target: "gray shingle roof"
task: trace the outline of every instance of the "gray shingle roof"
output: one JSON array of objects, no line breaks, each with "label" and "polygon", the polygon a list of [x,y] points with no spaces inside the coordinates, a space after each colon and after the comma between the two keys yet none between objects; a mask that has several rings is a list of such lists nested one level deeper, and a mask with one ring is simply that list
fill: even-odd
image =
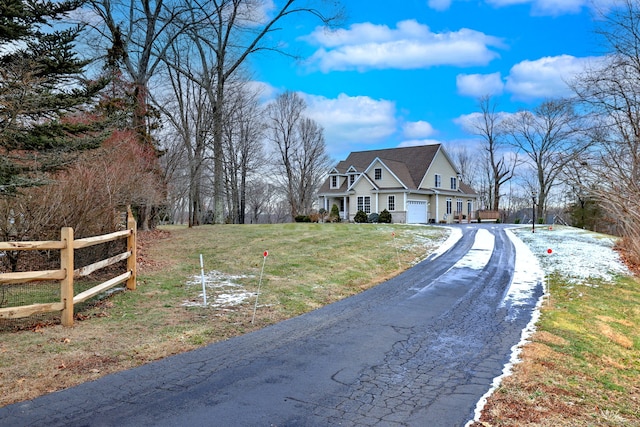
[{"label": "gray shingle roof", "polygon": [[[353,152],[344,160],[339,162],[335,169],[341,174],[345,174],[349,168],[353,167],[360,173],[364,172],[372,163],[378,157],[411,191],[417,189],[441,146],[440,144],[428,145],[374,150]],[[320,189],[320,193],[345,193],[348,186],[344,185],[339,189],[329,189],[329,180],[327,179]],[[474,190],[464,183],[460,183],[459,191],[469,194],[475,194]]]},{"label": "gray shingle roof", "polygon": [[[343,161],[338,164],[337,168],[340,173],[345,173],[350,166],[354,166],[359,172],[363,172],[376,158],[380,158],[409,188],[415,189],[420,183],[440,147],[440,144],[386,149],[353,152]],[[410,176],[410,180],[406,178]]]}]

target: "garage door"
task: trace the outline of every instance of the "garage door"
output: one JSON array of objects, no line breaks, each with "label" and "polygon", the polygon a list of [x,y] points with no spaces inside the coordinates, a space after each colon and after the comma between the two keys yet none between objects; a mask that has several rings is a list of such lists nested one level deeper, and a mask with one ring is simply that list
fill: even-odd
[{"label": "garage door", "polygon": [[407,201],[407,223],[427,223],[427,205],[426,201]]}]

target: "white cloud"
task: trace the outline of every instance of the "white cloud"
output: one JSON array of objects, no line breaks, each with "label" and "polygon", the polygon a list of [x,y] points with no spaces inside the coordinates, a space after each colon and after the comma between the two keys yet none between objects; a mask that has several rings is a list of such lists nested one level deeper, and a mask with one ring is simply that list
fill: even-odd
[{"label": "white cloud", "polygon": [[464,28],[454,32],[433,33],[428,26],[421,24],[414,20],[406,20],[397,23],[396,28],[392,29],[385,25],[376,25],[369,23],[352,24],[349,28],[330,31],[321,26],[304,39],[320,46],[310,59],[310,64],[316,64],[324,73],[332,70],[403,69],[413,69],[426,68],[439,65],[465,66],[476,65],[486,65],[499,55],[491,48],[502,47],[503,43],[500,39],[474,30]]},{"label": "white cloud", "polygon": [[544,57],[534,61],[526,60],[513,66],[508,77],[505,89],[512,94],[514,99],[527,100],[538,98],[567,96],[571,94],[571,90],[567,84],[577,75],[583,72],[588,65],[598,61],[598,58],[591,57],[579,58],[569,55],[561,55],[553,57]]},{"label": "white cloud", "polygon": [[[471,135],[476,135],[478,132],[478,128],[482,128],[484,119],[483,114],[479,112],[475,112],[473,113],[459,116],[458,118],[453,119],[453,122],[459,126],[467,133]],[[496,122],[498,123],[503,121],[513,115],[512,113],[496,112]]]},{"label": "white cloud", "polygon": [[482,114],[478,112],[473,113],[459,116],[458,118],[453,119],[453,122],[462,128],[466,132],[470,134],[475,134],[476,130],[475,128],[477,123],[481,120]]},{"label": "white cloud", "polygon": [[433,135],[435,132],[431,124],[425,121],[419,121],[415,122],[408,122],[403,125],[403,135],[408,138],[425,138]]},{"label": "white cloud", "polygon": [[[533,15],[544,16],[555,16],[580,13],[584,9],[588,9],[605,12],[615,5],[620,0],[486,0],[486,3],[497,8],[517,5],[530,4]],[[453,0],[429,0],[428,5],[433,9],[442,11],[449,8]]]},{"label": "white cloud", "polygon": [[397,129],[396,110],[395,105],[392,101],[384,100],[376,100],[366,96],[349,96],[343,93],[334,99],[313,95],[301,94],[307,103],[306,115],[321,124],[325,131],[325,137],[328,147],[334,147],[341,146],[341,151],[345,146],[366,144],[377,142],[395,133]]},{"label": "white cloud", "polygon": [[247,89],[250,93],[256,93],[260,99],[264,102],[270,101],[275,98],[278,94],[277,89],[268,83],[260,81],[249,81],[243,84],[246,85]]},{"label": "white cloud", "polygon": [[499,95],[503,93],[504,85],[500,72],[489,74],[459,74],[456,78],[457,89],[459,94],[478,98],[487,95]]},{"label": "white cloud", "polygon": [[446,10],[450,7],[453,0],[428,0],[428,6],[433,9],[441,11]]}]

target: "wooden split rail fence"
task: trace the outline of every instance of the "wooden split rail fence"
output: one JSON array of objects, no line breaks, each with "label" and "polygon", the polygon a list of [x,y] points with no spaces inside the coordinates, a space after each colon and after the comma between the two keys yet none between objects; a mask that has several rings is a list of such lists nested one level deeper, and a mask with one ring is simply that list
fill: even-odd
[{"label": "wooden split rail fence", "polygon": [[[23,306],[0,308],[0,318],[13,319],[26,317],[39,313],[61,311],[61,323],[65,326],[72,326],[74,317],[74,305],[85,301],[119,284],[126,282],[126,288],[133,291],[136,287],[136,222],[129,210],[127,217],[127,229],[109,234],[79,239],[74,239],[74,230],[70,227],[61,228],[61,241],[22,241],[0,242],[0,251],[33,250],[60,250],[60,270],[53,270],[5,273],[0,273],[0,285],[49,280],[60,280],[61,298],[60,302],[50,303],[40,303]],[[74,250],[126,238],[127,246],[126,252],[114,256],[74,270]],[[74,296],[74,278],[86,276],[96,271],[124,260],[127,262],[126,272],[78,294]]]}]

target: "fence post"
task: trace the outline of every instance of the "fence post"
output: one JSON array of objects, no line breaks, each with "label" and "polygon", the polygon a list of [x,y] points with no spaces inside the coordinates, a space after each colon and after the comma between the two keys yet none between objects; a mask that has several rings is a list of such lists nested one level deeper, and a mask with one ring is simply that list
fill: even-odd
[{"label": "fence post", "polygon": [[126,288],[129,290],[135,290],[136,288],[137,253],[136,248],[137,229],[137,225],[129,206],[127,209],[127,227],[131,232],[127,239],[127,251],[131,252],[131,256],[127,260],[127,270],[131,272],[131,276],[126,283]]},{"label": "fence post", "polygon": [[73,326],[74,310],[74,305],[73,301],[74,295],[73,279],[74,271],[74,230],[70,227],[63,227],[61,230],[61,241],[65,243],[65,248],[61,249],[60,253],[61,269],[65,271],[65,277],[61,282],[61,301],[64,305],[61,316],[61,321],[63,326]]}]

